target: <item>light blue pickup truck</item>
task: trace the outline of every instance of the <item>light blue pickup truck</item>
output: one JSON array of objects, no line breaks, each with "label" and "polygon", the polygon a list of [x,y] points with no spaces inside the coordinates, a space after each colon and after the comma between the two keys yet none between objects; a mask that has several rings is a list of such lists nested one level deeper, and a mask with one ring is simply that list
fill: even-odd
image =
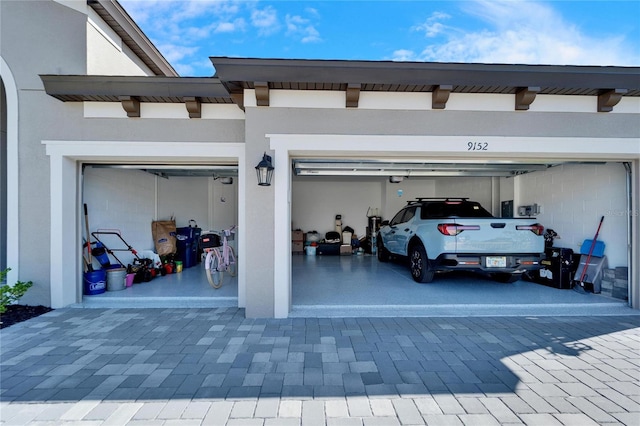
[{"label": "light blue pickup truck", "polygon": [[383,222],[377,237],[377,256],[380,261],[387,262],[393,257],[408,257],[412,278],[418,283],[427,283],[432,281],[436,272],[463,270],[488,274],[498,281],[511,283],[518,280],[524,271],[540,269],[540,262],[544,257],[545,244],[543,235],[544,227],[531,218],[495,218],[477,202],[470,201],[466,198],[419,198],[410,202],[394,216],[390,222]]}]

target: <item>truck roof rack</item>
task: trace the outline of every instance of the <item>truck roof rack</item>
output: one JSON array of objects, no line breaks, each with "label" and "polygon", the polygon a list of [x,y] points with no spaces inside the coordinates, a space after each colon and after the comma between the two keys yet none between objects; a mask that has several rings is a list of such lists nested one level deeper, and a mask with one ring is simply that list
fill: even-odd
[{"label": "truck roof rack", "polygon": [[416,199],[414,200],[407,201],[407,205],[415,202],[421,203],[419,202],[428,201],[466,201],[470,199],[466,197],[416,197]]}]

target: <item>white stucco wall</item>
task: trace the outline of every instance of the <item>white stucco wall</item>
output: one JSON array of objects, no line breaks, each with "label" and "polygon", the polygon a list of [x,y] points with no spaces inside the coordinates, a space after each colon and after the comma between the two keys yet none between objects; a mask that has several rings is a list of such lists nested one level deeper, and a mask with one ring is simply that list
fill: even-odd
[{"label": "white stucco wall", "polygon": [[120,38],[102,19],[92,8],[87,7],[87,23],[86,27],[87,31],[87,74],[92,75],[155,75],[140,59],[136,57]]}]

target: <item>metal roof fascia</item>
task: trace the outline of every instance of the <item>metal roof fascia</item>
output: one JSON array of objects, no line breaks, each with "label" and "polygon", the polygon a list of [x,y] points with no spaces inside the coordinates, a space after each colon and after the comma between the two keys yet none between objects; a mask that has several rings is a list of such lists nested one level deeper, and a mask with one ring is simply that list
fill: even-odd
[{"label": "metal roof fascia", "polygon": [[216,76],[223,81],[313,82],[349,82],[391,84],[426,85],[450,84],[456,86],[502,86],[525,87],[533,86],[550,87],[603,89],[608,88],[625,88],[631,90],[640,90],[640,67],[619,67],[486,64],[440,63],[372,61],[269,59],[218,57],[210,57],[216,71]]},{"label": "metal roof fascia", "polygon": [[187,77],[141,76],[108,76],[64,75],[41,75],[46,93],[51,96],[64,95],[138,96],[175,97],[185,97],[189,96],[201,98],[212,97],[230,98],[229,94],[219,79],[211,77]]}]

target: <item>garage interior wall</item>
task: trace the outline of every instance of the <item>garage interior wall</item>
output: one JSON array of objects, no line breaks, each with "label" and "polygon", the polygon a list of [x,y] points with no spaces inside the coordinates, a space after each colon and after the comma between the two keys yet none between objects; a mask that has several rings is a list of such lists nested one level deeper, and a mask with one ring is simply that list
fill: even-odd
[{"label": "garage interior wall", "polygon": [[[595,233],[600,217],[606,215],[599,239],[605,242],[609,267],[627,266],[626,176],[624,166],[619,163],[597,164],[568,164],[511,178],[498,179],[500,187],[496,195],[503,201],[514,200],[514,210],[520,205],[537,204],[542,207],[541,213],[536,216],[544,226],[557,232],[561,238],[555,241],[555,246],[569,248],[577,252],[585,239],[591,239]],[[315,230],[322,235],[334,229],[335,215],[341,213],[343,226],[351,226],[359,236],[364,235],[367,224],[367,213],[369,208],[378,208],[383,220],[390,220],[396,212],[410,200],[420,197],[466,197],[479,202],[490,211],[495,202],[492,198],[492,177],[465,177],[417,178],[405,179],[399,183],[390,183],[386,180],[342,177],[338,178],[298,178],[293,180],[292,197],[292,229]],[[500,216],[500,211],[493,211],[494,216]]]},{"label": "garage interior wall", "polygon": [[[151,228],[151,221],[169,219],[174,215],[177,227],[187,227],[192,218],[203,231],[224,229],[238,223],[237,180],[230,184],[225,185],[211,177],[174,176],[167,178],[160,177],[138,170],[97,167],[85,167],[83,182],[83,199],[88,207],[90,228],[92,232],[101,229],[118,229],[126,241],[137,251],[154,250]],[[119,239],[107,235],[99,238],[110,248],[123,247]],[[127,252],[115,252],[119,259],[126,264],[132,262],[134,256]],[[110,246],[108,241],[112,241],[114,246]]]},{"label": "garage interior wall", "polygon": [[490,211],[492,206],[491,178],[468,178],[464,177],[452,178],[407,178],[399,183],[390,183],[387,178],[331,178],[314,177],[312,178],[298,178],[293,181],[292,198],[292,229],[301,229],[305,231],[317,231],[323,235],[328,231],[334,230],[335,216],[341,214],[343,227],[350,226],[359,237],[365,235],[368,215],[374,215],[376,210],[383,220],[389,220],[409,201],[419,197],[467,197],[479,202]]},{"label": "garage interior wall", "polygon": [[597,229],[600,218],[605,216],[598,239],[606,243],[605,253],[610,268],[628,266],[627,240],[628,234],[626,171],[622,163],[602,163],[600,164],[567,164],[554,167],[544,171],[519,176],[514,179],[515,189],[514,211],[521,205],[529,205],[535,203],[542,207],[542,211],[536,216],[546,228],[552,228],[561,237],[555,241],[555,246],[569,248],[577,252],[585,239],[592,239]]}]

